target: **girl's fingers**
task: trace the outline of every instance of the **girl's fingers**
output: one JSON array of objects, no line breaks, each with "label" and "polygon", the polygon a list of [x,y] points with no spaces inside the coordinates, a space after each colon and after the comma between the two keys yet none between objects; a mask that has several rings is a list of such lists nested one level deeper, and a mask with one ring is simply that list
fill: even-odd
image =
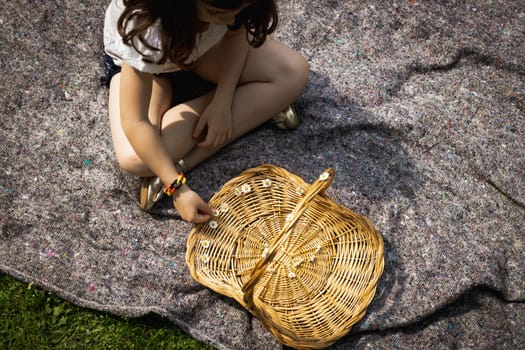
[{"label": "girl's fingers", "polygon": [[214,211],[212,207],[210,205],[203,201],[199,207],[199,209],[201,212],[210,216],[212,216]]},{"label": "girl's fingers", "polygon": [[204,140],[197,145],[200,147],[207,147],[212,145],[214,143],[211,140],[212,135],[208,134]]},{"label": "girl's fingers", "polygon": [[224,144],[223,138],[222,137],[220,138],[216,138],[215,142],[214,143],[214,147],[218,147]]},{"label": "girl's fingers", "polygon": [[203,223],[210,219],[211,217],[211,215],[207,214],[197,213],[193,221],[193,223],[200,224],[198,223]]},{"label": "girl's fingers", "polygon": [[193,137],[196,138],[198,138],[202,133],[206,124],[206,119],[201,116],[198,120],[197,124],[194,129],[193,133]]},{"label": "girl's fingers", "polygon": [[208,147],[212,146],[214,147],[218,147],[225,144],[227,140],[227,135],[221,135],[215,134],[208,132],[206,139],[199,143],[198,144],[199,147]]},{"label": "girl's fingers", "polygon": [[202,201],[199,205],[192,221],[194,223],[201,223],[205,222],[210,219],[213,215],[213,208],[206,203],[206,202]]}]

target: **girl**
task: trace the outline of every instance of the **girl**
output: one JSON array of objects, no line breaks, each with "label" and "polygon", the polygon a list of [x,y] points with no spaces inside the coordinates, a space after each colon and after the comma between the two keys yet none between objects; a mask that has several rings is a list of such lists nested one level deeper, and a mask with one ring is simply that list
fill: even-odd
[{"label": "girl", "polygon": [[[299,120],[290,105],[300,94],[307,82],[309,70],[306,60],[298,53],[268,36],[277,26],[277,13],[275,0],[112,0],[106,12],[104,34],[106,78],[110,85],[109,96],[109,115],[114,149],[121,169],[144,178],[141,189],[141,207],[147,211],[164,194],[172,196],[174,206],[184,220],[195,223],[205,222],[213,215],[213,209],[197,194],[191,190],[182,171],[192,169],[223,146],[272,118],[283,128],[294,128]],[[175,105],[171,104],[174,88],[170,72],[189,71],[216,85],[212,90],[188,101]]]}]

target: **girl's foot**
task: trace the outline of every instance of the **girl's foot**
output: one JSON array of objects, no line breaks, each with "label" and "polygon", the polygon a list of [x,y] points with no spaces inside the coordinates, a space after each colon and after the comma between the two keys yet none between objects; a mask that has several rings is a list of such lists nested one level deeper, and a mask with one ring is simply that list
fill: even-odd
[{"label": "girl's foot", "polygon": [[293,130],[298,126],[300,121],[294,108],[292,105],[290,105],[282,111],[275,116],[272,120],[274,124],[278,127],[282,129],[289,130]]},{"label": "girl's foot", "polygon": [[159,177],[154,176],[150,177],[145,177],[142,182],[141,186],[140,195],[140,206],[142,209],[147,211],[153,207],[153,205],[161,199],[163,195],[163,184]]}]

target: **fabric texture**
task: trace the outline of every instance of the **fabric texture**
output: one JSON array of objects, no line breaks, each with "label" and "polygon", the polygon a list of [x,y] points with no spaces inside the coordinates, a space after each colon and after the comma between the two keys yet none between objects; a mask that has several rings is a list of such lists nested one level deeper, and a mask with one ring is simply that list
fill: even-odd
[{"label": "fabric texture", "polygon": [[[247,169],[267,162],[285,168],[312,183],[327,166],[335,169],[335,179],[326,195],[370,219],[385,240],[385,270],[366,316],[331,349],[520,349],[525,343],[525,170],[525,0],[405,1],[279,0],[280,22],[275,37],[301,52],[312,66],[308,86],[295,105],[302,122],[296,130],[288,132],[266,124],[227,147],[187,175],[191,186],[207,200],[227,181]],[[139,179],[121,172],[113,154],[107,112],[108,90],[100,85],[103,19],[107,3],[92,0],[57,2],[20,0],[0,3],[2,82],[0,86],[0,143],[0,271],[52,292],[80,306],[131,317],[154,313],[164,316],[195,337],[220,349],[277,349],[282,348],[268,332],[236,302],[215,293],[193,281],[185,264],[186,238],[192,226],[182,221],[166,198],[149,214],[138,209]]]}]

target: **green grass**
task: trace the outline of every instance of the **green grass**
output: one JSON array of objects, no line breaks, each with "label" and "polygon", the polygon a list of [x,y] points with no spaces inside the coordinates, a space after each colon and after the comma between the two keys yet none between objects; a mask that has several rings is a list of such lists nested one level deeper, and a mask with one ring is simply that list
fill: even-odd
[{"label": "green grass", "polygon": [[0,349],[30,350],[49,349],[150,349],[160,350],[167,349],[212,349],[185,334],[171,322],[160,317],[153,315],[136,319],[130,319],[117,317],[104,313],[77,307],[49,293],[17,281],[11,277],[0,273]]}]

